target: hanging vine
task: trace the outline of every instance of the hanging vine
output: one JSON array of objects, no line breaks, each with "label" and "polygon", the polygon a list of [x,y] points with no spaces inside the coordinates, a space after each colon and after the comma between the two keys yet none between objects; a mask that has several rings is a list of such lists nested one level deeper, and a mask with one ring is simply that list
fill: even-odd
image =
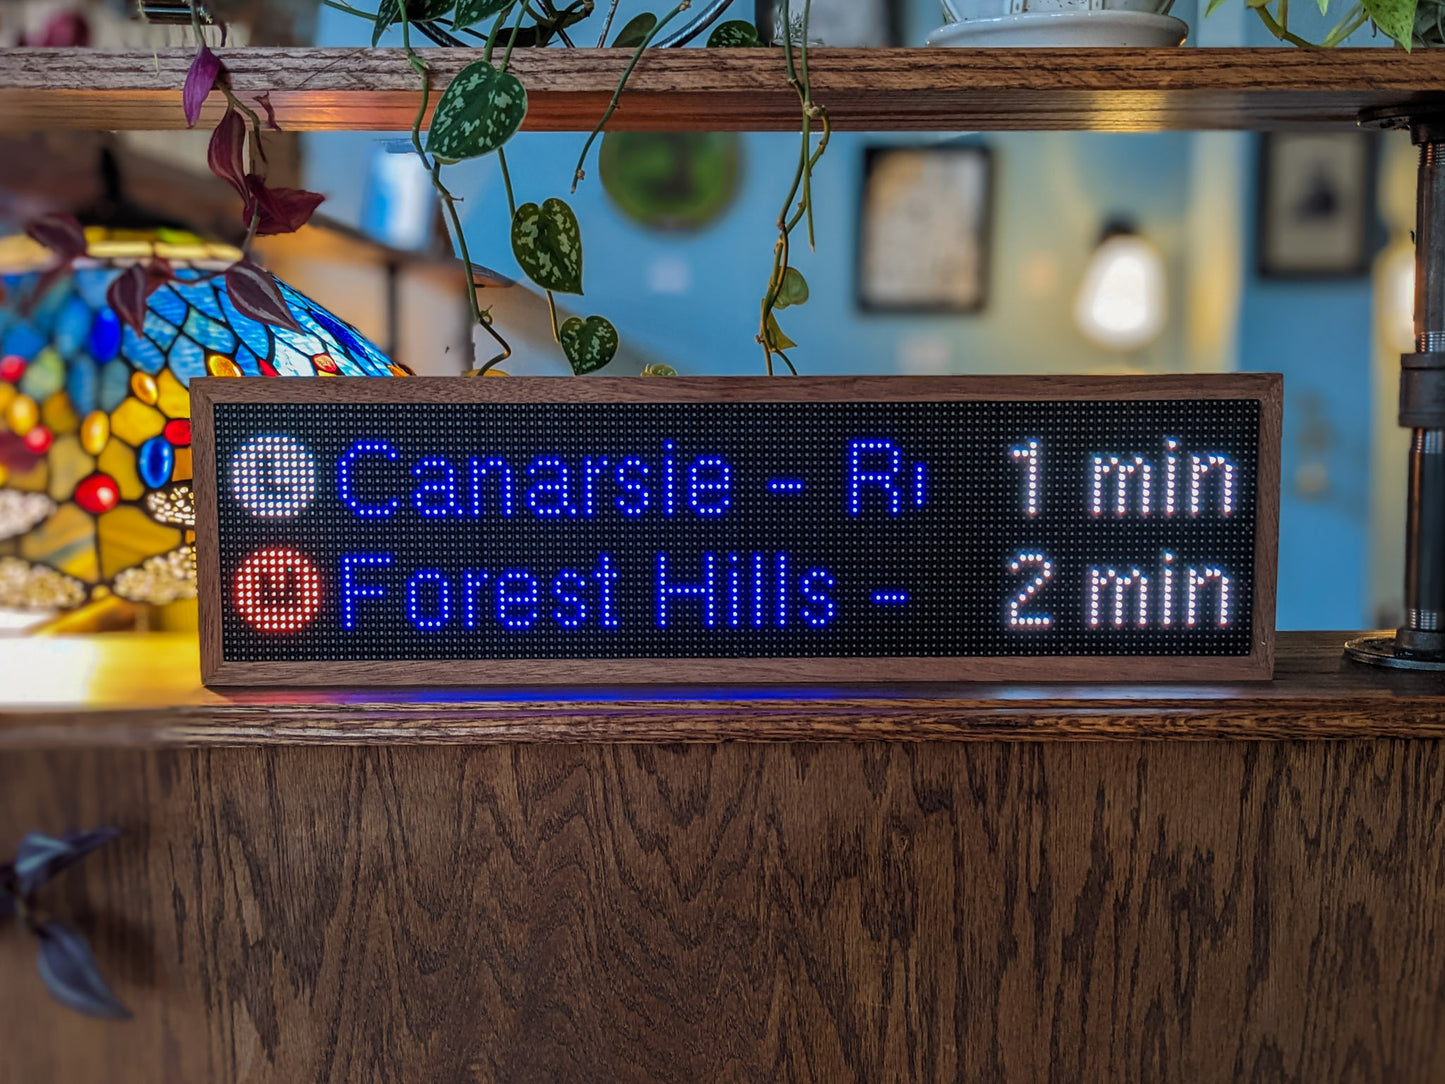
[{"label": "hanging vine", "polygon": [[[508,70],[515,47],[575,46],[567,31],[594,12],[594,0],[576,0],[562,7],[550,0],[381,0],[374,13],[338,0],[321,0],[327,6],[371,22],[373,46],[390,27],[400,26],[404,51],[421,87],[421,100],[411,128],[412,149],[428,173],[462,261],[470,269],[470,254],[455,196],[443,178],[446,165],[495,153],[506,192],[511,250],[526,277],[546,294],[554,337],[574,373],[583,375],[606,367],[621,345],[616,327],[602,315],[559,317],[556,294],[584,295],[582,230],[572,206],[558,195],[518,204],[505,149],[527,115],[527,88]],[[253,236],[300,229],[324,198],[316,193],[267,185],[262,130],[278,129],[267,98],[260,98],[266,120],[235,96],[225,66],[206,45],[200,27],[211,20],[193,0],[192,21],[200,43],[183,94],[188,123],[195,125],[207,95],[219,89],[228,105],[212,136],[210,166],[241,194],[247,229],[246,254]],[[778,232],[757,335],[770,375],[776,358],[797,372],[787,352],[797,345],[779,327],[777,312],[808,300],[808,283],[791,261],[793,231],[805,222],[810,247],[815,242],[811,176],[827,147],[830,133],[827,110],[812,99],[806,39],[812,0],[805,0],[801,17],[795,23],[787,0],[782,1],[782,44],[788,81],[797,93],[801,109],[801,146],[797,166],[776,225]],[[660,33],[692,5],[683,0],[660,18],[648,12],[630,19],[612,43],[633,50],[602,116],[584,142],[570,181],[572,194],[585,178],[588,157],[617,109],[634,70]],[[459,34],[483,45],[483,58],[464,67],[442,91],[424,131],[433,92],[431,67],[412,41],[416,31],[441,44],[459,44]],[[244,296],[238,307],[260,320],[285,321],[284,305],[269,297],[248,256],[243,254],[237,284]],[[484,374],[510,356],[511,350],[468,273],[467,290],[472,317],[496,343],[496,351],[471,373]],[[753,24],[734,20],[715,27],[707,42],[711,48],[756,46],[762,43]],[[619,5],[611,0],[598,44],[604,44]]]}]

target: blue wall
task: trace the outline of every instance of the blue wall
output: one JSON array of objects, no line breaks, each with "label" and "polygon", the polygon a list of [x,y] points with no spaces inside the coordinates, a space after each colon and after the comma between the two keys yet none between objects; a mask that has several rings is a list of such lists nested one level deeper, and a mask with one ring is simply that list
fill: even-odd
[{"label": "blue wall", "polygon": [[[873,143],[925,143],[963,136],[838,134],[816,177],[819,251],[795,259],[812,286],[809,304],[783,313],[784,330],[801,344],[793,359],[807,373],[1179,370],[1191,365],[1183,333],[1190,176],[1198,141],[1190,134],[1008,133],[982,138],[995,152],[992,272],[988,309],[976,316],[902,317],[863,314],[854,305],[854,265],[863,150]],[[1247,263],[1238,327],[1239,368],[1285,372],[1287,388],[1279,618],[1281,628],[1358,627],[1365,623],[1371,289],[1367,279],[1322,284],[1257,280],[1253,272],[1252,211],[1241,250]],[[763,359],[755,342],[758,300],[768,272],[778,206],[796,159],[797,137],[783,133],[744,136],[745,165],[739,197],[719,223],[698,234],[662,234],[635,226],[614,208],[596,180],[595,151],[586,180],[572,201],[585,233],[585,296],[573,308],[609,316],[627,341],[689,373],[758,373]],[[1125,213],[1160,247],[1170,272],[1172,316],[1162,341],[1128,359],[1094,348],[1079,336],[1071,317],[1072,294],[1103,222]],[[474,260],[517,275],[509,249],[504,195],[494,161],[482,160],[449,169],[449,184],[459,195]],[[309,137],[309,183],[332,196],[327,211],[353,223],[360,219],[363,177],[379,136],[340,132]],[[527,133],[508,150],[519,201],[565,194],[584,136]],[[364,24],[329,9],[321,17],[325,44],[362,43],[370,36]],[[908,37],[916,43],[938,20],[934,3],[918,0],[908,9]],[[1253,156],[1238,184],[1239,198],[1254,207]],[[1272,42],[1250,18],[1243,25],[1248,45]]]}]

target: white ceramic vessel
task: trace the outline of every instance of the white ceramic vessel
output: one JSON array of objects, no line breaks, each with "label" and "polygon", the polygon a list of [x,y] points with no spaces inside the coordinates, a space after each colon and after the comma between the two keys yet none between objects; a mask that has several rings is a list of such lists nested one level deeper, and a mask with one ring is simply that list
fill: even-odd
[{"label": "white ceramic vessel", "polygon": [[1055,48],[1097,47],[1176,47],[1182,45],[1188,33],[1187,23],[1171,16],[1150,11],[1074,7],[1068,9],[1030,10],[984,16],[973,16],[941,27],[928,36],[927,45],[948,47],[1032,47]]}]

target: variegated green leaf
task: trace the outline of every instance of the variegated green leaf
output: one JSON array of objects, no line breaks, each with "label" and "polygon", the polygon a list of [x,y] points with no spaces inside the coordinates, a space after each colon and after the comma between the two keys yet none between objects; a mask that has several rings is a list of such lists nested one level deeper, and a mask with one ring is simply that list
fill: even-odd
[{"label": "variegated green leaf", "polygon": [[761,43],[756,28],[752,23],[742,20],[735,20],[722,23],[713,30],[708,39],[707,46],[713,48],[759,47]]},{"label": "variegated green leaf", "polygon": [[484,19],[497,16],[514,5],[517,0],[457,0],[455,12],[453,16],[453,30],[461,30],[470,27]]},{"label": "variegated green leaf", "polygon": [[519,264],[530,279],[544,289],[556,292],[582,294],[582,245],[578,222],[570,206],[559,198],[549,198],[540,207],[535,203],[526,203],[518,208],[512,224],[511,239],[514,254]]},{"label": "variegated green leaf", "polygon": [[663,363],[654,363],[646,366],[642,369],[640,375],[646,377],[674,377],[678,375],[676,370],[673,366]]},{"label": "variegated green leaf", "polygon": [[1380,30],[1408,51],[1412,47],[1417,0],[1362,0],[1365,11]]},{"label": "variegated green leaf", "polygon": [[[446,15],[458,0],[408,0],[406,9],[408,20],[412,21],[436,19]],[[391,26],[401,22],[401,12],[399,0],[381,0],[374,20],[372,45],[375,46],[384,32]]]},{"label": "variegated green leaf", "polygon": [[486,61],[479,61],[465,67],[452,81],[438,102],[426,140],[426,150],[443,161],[451,162],[482,156],[504,145],[521,125],[527,111],[527,96],[524,86],[509,73],[499,71]]},{"label": "variegated green leaf", "polygon": [[606,366],[615,356],[619,346],[619,336],[611,322],[600,316],[591,316],[584,320],[578,317],[571,317],[559,328],[561,344],[575,375],[590,374]]}]

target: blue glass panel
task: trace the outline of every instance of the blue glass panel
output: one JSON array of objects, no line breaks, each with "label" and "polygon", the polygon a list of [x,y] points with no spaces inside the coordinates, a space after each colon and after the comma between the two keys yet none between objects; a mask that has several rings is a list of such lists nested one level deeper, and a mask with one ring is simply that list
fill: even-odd
[{"label": "blue glass panel", "polygon": [[[297,350],[287,341],[283,341],[279,333],[272,362],[280,376],[315,376],[315,370],[310,360],[310,356]],[[296,338],[289,333],[283,333],[290,339]]]},{"label": "blue glass panel", "polygon": [[145,322],[146,337],[154,342],[158,349],[164,351],[170,347],[178,333],[177,328],[154,312],[147,311]]},{"label": "blue glass panel", "polygon": [[67,278],[54,283],[33,308],[29,320],[35,327],[48,335],[52,332],[57,318],[62,307],[72,292],[72,285]]},{"label": "blue glass panel", "polygon": [[112,310],[107,307],[97,310],[89,339],[89,348],[91,356],[102,364],[109,361],[118,353],[121,342],[121,325],[119,319]]},{"label": "blue glass panel", "polygon": [[78,294],[71,292],[58,315],[54,331],[54,344],[63,356],[68,358],[85,346],[90,336],[93,319],[92,311]]},{"label": "blue glass panel", "polygon": [[182,294],[187,302],[208,316],[224,322],[226,318],[217,296],[218,292],[223,292],[219,287],[224,282],[224,278],[215,278],[181,288]]},{"label": "blue glass panel", "polygon": [[92,267],[77,270],[72,277],[73,284],[81,296],[92,310],[99,310],[107,307],[105,292],[111,280],[119,271],[104,267]]},{"label": "blue glass panel", "polygon": [[70,360],[67,366],[66,389],[74,409],[82,416],[96,409],[99,383],[99,371],[94,361],[87,355],[81,354]]},{"label": "blue glass panel", "polygon": [[208,350],[229,355],[235,350],[236,338],[228,328],[206,316],[198,310],[192,310],[186,319],[183,328],[186,333]]},{"label": "blue glass panel", "polygon": [[256,355],[244,345],[239,345],[233,357],[233,362],[247,375],[262,375]]},{"label": "blue glass panel", "polygon": [[[191,376],[205,375],[205,352],[202,347],[186,336],[180,336],[169,351],[169,363],[173,373],[187,385]],[[185,374],[183,379],[181,373]]]},{"label": "blue glass panel", "polygon": [[46,340],[36,329],[25,323],[17,323],[6,332],[4,340],[0,342],[0,354],[14,354],[30,360],[44,346]]},{"label": "blue glass panel", "polygon": [[[123,356],[135,367],[153,375],[159,372],[164,365],[165,358],[159,347],[148,338],[143,338],[136,335],[132,328],[126,326],[123,333]],[[147,326],[154,317],[152,313],[147,320]]]},{"label": "blue glass panel", "polygon": [[275,328],[273,333],[278,343],[284,342],[292,349],[308,357],[324,352],[331,354],[339,352],[340,348],[316,334],[298,334],[287,329]]},{"label": "blue glass panel", "polygon": [[176,326],[182,326],[189,310],[187,304],[170,285],[165,285],[156,290],[148,299],[148,308]]},{"label": "blue glass panel", "polygon": [[148,440],[140,447],[137,462],[142,481],[150,488],[155,489],[167,483],[170,479],[174,463],[174,454],[171,444],[162,436],[156,436]]},{"label": "blue glass panel", "polygon": [[103,367],[100,371],[98,398],[98,408],[108,412],[114,411],[126,399],[130,392],[129,382],[132,369],[122,360],[115,360]]}]

